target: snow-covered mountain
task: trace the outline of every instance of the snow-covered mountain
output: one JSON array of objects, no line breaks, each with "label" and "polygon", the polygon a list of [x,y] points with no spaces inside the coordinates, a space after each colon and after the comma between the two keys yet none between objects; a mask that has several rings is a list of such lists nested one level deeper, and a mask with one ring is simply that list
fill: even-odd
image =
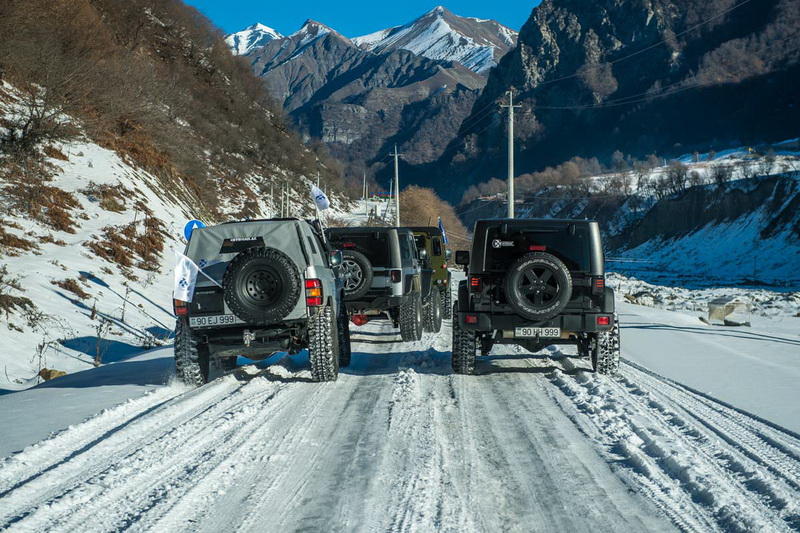
[{"label": "snow-covered mountain", "polygon": [[490,20],[458,16],[440,5],[408,24],[386,29],[353,39],[354,43],[361,47],[377,53],[391,50],[404,49],[431,59],[447,61],[456,61],[478,73],[485,73],[497,64],[500,58],[516,44],[517,32],[494,21]]},{"label": "snow-covered mountain", "polygon": [[225,41],[231,49],[234,55],[247,55],[255,49],[262,47],[272,40],[279,39],[284,36],[272,28],[259,23],[257,23],[241,31],[226,36]]}]

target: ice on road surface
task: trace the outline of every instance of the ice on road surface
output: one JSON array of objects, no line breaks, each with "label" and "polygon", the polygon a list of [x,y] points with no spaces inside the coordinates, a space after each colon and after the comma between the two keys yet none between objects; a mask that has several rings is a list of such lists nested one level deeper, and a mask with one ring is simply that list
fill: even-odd
[{"label": "ice on road surface", "polygon": [[[478,376],[458,376],[450,373],[450,321],[438,335],[427,334],[421,342],[403,343],[384,321],[353,329],[354,363],[333,383],[312,383],[303,356],[287,357],[261,371],[250,368],[191,391],[170,384],[109,409],[0,461],[0,530],[23,531],[298,531],[790,531],[800,529],[800,439],[791,433],[699,394],[637,363],[623,363],[620,377],[610,378],[588,373],[588,361],[575,358],[571,349],[549,349],[533,356],[509,346],[478,362]],[[622,330],[623,341],[635,346],[636,328]],[[0,396],[0,412],[7,412],[4,404],[16,395]],[[625,313],[648,313],[638,307]]]}]

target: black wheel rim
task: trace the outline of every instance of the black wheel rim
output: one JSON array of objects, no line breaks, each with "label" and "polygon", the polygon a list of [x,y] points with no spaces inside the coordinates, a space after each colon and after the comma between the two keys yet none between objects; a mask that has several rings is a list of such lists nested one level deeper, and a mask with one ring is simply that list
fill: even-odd
[{"label": "black wheel rim", "polygon": [[363,282],[363,272],[359,264],[355,261],[351,259],[345,259],[342,264],[342,272],[344,279],[344,288],[347,293],[351,293],[359,289]]},{"label": "black wheel rim", "polygon": [[281,292],[282,285],[280,277],[272,269],[263,268],[252,271],[246,274],[242,284],[240,293],[244,301],[260,307],[268,306],[277,300]]},{"label": "black wheel rim", "polygon": [[516,287],[519,294],[534,308],[546,308],[556,301],[560,292],[560,285],[554,271],[549,267],[542,265],[534,265],[522,271],[517,281]]}]

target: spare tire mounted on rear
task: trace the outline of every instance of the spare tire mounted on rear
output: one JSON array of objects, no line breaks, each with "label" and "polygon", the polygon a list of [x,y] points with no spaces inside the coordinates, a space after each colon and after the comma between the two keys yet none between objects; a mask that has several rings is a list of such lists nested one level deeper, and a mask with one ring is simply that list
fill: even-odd
[{"label": "spare tire mounted on rear", "polygon": [[293,261],[285,253],[273,248],[251,248],[238,254],[229,264],[223,279],[224,295],[225,301],[232,312],[238,317],[248,323],[261,324],[273,323],[282,319],[294,309],[300,296],[301,288],[301,281],[299,273]]},{"label": "spare tire mounted on rear", "polygon": [[559,314],[567,305],[572,295],[572,281],[569,270],[563,262],[553,255],[545,252],[533,252],[522,256],[511,266],[506,277],[505,290],[507,301],[519,315],[531,320],[546,320]]}]

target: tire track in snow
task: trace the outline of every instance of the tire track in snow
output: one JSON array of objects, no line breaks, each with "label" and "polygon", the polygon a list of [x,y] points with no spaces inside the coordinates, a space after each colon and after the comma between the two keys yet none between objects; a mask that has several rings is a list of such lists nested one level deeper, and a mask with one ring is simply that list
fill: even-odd
[{"label": "tire track in snow", "polygon": [[[577,369],[572,361],[565,357],[561,361],[561,370],[556,370],[547,377],[564,395],[555,399],[591,439],[601,444],[611,460],[617,460],[623,468],[619,475],[638,490],[646,492],[684,530],[700,531],[709,529],[735,531],[762,529],[785,531],[798,528],[796,500],[792,482],[777,474],[769,459],[762,459],[755,450],[745,451],[739,444],[753,438],[746,425],[732,425],[728,419],[709,415],[715,412],[692,393],[665,383],[627,366],[618,379],[598,378]],[[783,465],[791,472],[797,468],[798,462],[784,455]],[[748,418],[737,412],[737,418]]]},{"label": "tire track in snow", "polygon": [[69,460],[138,418],[163,405],[171,399],[188,390],[181,387],[171,386],[153,391],[140,398],[132,399],[114,407],[107,409],[77,425],[71,426],[43,441],[28,447],[18,454],[7,458],[0,462],[0,499],[16,488],[41,475],[62,462]]},{"label": "tire track in snow", "polygon": [[[791,450],[791,443],[778,447],[772,445],[776,438],[765,439],[760,436],[766,432],[777,432],[769,426],[715,402],[706,397],[697,395],[653,374],[632,367],[630,374],[636,374],[636,383],[626,376],[622,376],[619,381],[633,397],[660,413],[662,417],[690,440],[699,442],[706,450],[706,456],[728,470],[752,496],[763,501],[764,505],[771,508],[793,529],[800,529],[800,504],[797,497],[800,492],[800,461]],[[644,391],[639,383],[644,384],[649,389]],[[674,402],[675,397],[680,397],[680,402]]]},{"label": "tire track in snow", "polygon": [[[198,389],[184,398],[179,398],[98,443],[91,449],[74,457],[53,469],[10,492],[3,500],[4,505],[0,510],[0,528],[4,523],[15,522],[37,512],[38,506],[51,511],[52,504],[72,492],[86,489],[87,481],[129,460],[173,432],[185,425],[202,427],[205,418],[212,418],[227,411],[238,398],[234,392],[245,388],[230,375],[211,387]],[[101,483],[98,488],[106,488]]]}]

